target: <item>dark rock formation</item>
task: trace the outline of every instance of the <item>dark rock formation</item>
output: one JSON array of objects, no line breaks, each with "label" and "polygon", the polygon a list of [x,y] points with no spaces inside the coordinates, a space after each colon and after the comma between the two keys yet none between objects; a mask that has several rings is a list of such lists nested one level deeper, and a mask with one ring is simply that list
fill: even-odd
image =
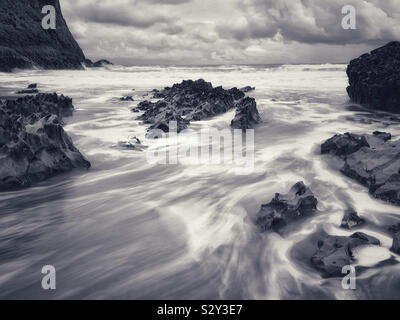
[{"label": "dark rock formation", "polygon": [[352,101],[376,109],[394,112],[400,112],[400,42],[395,41],[389,43],[384,46],[351,61],[347,69],[347,73],[349,80],[349,84],[347,91]]},{"label": "dark rock formation", "polygon": [[329,235],[317,241],[317,249],[311,259],[312,265],[317,269],[322,271],[329,276],[342,276],[342,269],[344,266],[351,265],[354,260],[352,250],[357,247],[365,245],[380,245],[380,241],[373,237],[363,233],[357,232],[348,237],[344,236],[333,236]]},{"label": "dark rock formation", "polygon": [[255,90],[255,87],[247,86],[245,87],[244,87],[240,89],[242,92],[247,93]]},{"label": "dark rock formation", "polygon": [[400,175],[399,171],[400,165],[400,141],[391,141],[386,139],[382,139],[382,135],[359,135],[347,133],[342,135],[336,135],[321,145],[321,153],[330,153],[340,157],[343,161],[342,173],[368,187],[371,194],[377,198],[400,206]]},{"label": "dark rock formation", "polygon": [[179,84],[175,84],[171,87],[167,87],[161,91],[154,89],[152,92],[154,98],[162,99],[156,102],[144,101],[132,110],[135,112],[140,111],[145,111],[138,119],[143,120],[145,124],[151,124],[150,129],[160,129],[166,132],[169,130],[168,122],[176,120],[178,132],[185,129],[189,125],[190,121],[198,121],[210,117],[224,113],[236,107],[241,108],[244,103],[248,104],[250,98],[243,99],[246,95],[237,88],[226,90],[221,87],[213,87],[211,83],[207,82],[202,79],[194,81],[190,80],[184,81]]},{"label": "dark rock formation", "polygon": [[[62,15],[59,0],[0,0],[0,72],[10,72],[17,67],[22,69],[36,67],[47,69],[82,69],[82,64],[85,59],[84,54],[70,32]],[[56,29],[44,30],[41,25],[42,19],[45,15],[41,13],[42,9],[44,5],[53,5],[56,10]]]},{"label": "dark rock formation", "polygon": [[260,210],[257,215],[256,224],[260,227],[261,231],[272,230],[276,231],[287,224],[301,217],[309,216],[317,210],[317,200],[310,189],[302,182],[298,182],[290,189],[289,193],[284,195],[277,193],[270,203],[262,205]]},{"label": "dark rock formation", "polygon": [[391,250],[396,253],[399,254],[400,254],[400,232],[396,232],[398,233],[395,233],[393,240],[393,242]]},{"label": "dark rock formation", "polygon": [[124,96],[126,97],[122,97],[118,100],[123,101],[134,101],[133,97],[131,96]]},{"label": "dark rock formation", "polygon": [[103,67],[107,65],[112,65],[114,64],[105,59],[102,59],[95,62],[93,62],[89,59],[85,59],[84,64],[87,67],[92,68],[96,68]]},{"label": "dark rock formation", "polygon": [[248,129],[252,129],[261,122],[261,118],[259,114],[258,110],[256,106],[256,102],[253,98],[245,97],[237,107],[235,116],[231,123],[231,127],[235,129],[240,129],[244,130]]},{"label": "dark rock formation", "polygon": [[35,96],[27,96],[14,100],[0,101],[0,190],[7,190],[11,188],[28,186],[34,182],[41,181],[58,173],[66,172],[74,168],[89,168],[90,164],[74,146],[71,139],[64,131],[62,127],[62,118],[71,115],[74,109],[70,98],[53,94],[39,94]]},{"label": "dark rock formation", "polygon": [[365,220],[362,218],[358,216],[357,212],[351,209],[349,209],[345,211],[344,216],[341,223],[341,227],[347,229],[353,229],[351,228],[357,227],[365,223]]},{"label": "dark rock formation", "polygon": [[374,136],[379,138],[386,142],[386,141],[391,140],[392,137],[390,133],[383,132],[377,131],[373,132],[373,134]]},{"label": "dark rock formation", "polygon": [[29,84],[27,88],[16,92],[18,93],[16,94],[35,94],[39,93],[39,90],[37,88],[37,84]]}]

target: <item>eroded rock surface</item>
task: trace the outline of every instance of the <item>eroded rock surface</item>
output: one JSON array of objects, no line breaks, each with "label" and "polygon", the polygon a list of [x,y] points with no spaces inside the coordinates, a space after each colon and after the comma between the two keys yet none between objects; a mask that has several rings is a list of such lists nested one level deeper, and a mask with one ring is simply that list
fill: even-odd
[{"label": "eroded rock surface", "polygon": [[351,229],[359,226],[365,223],[365,220],[362,218],[358,216],[357,212],[351,209],[349,209],[345,211],[344,216],[341,223],[341,227],[345,229]]},{"label": "eroded rock surface", "polygon": [[153,98],[162,99],[156,102],[144,101],[131,111],[137,112],[141,110],[145,112],[137,118],[147,124],[151,124],[150,129],[159,129],[165,132],[169,130],[168,122],[176,121],[178,132],[187,128],[191,121],[197,121],[224,113],[234,108],[243,109],[249,104],[256,109],[254,98],[245,98],[244,92],[236,88],[226,90],[221,87],[213,87],[211,83],[207,82],[202,79],[194,81],[190,80],[184,81],[179,84],[175,84],[171,87],[166,87],[163,91],[153,90]]},{"label": "eroded rock surface", "polygon": [[61,118],[72,115],[74,108],[70,98],[53,94],[39,94],[35,96],[27,96],[14,100],[0,101],[0,190],[7,190],[11,188],[28,186],[32,183],[46,179],[56,174],[68,171],[74,168],[89,168],[90,164],[74,146],[71,139],[63,129]]},{"label": "eroded rock surface", "polygon": [[347,73],[349,80],[349,84],[347,91],[352,101],[376,109],[394,112],[400,112],[400,42],[394,41],[380,48],[374,50],[370,53],[364,54],[358,58],[351,61],[347,69]]},{"label": "eroded rock surface", "polygon": [[259,114],[258,110],[256,106],[256,102],[253,98],[245,97],[237,107],[235,116],[231,123],[231,127],[235,129],[240,129],[244,130],[249,129],[253,129],[257,124],[261,123],[261,118]]},{"label": "eroded rock surface", "polygon": [[342,276],[342,267],[353,264],[354,259],[352,250],[360,246],[371,245],[380,245],[380,241],[377,239],[364,233],[358,232],[348,237],[344,236],[336,236],[328,235],[317,241],[317,249],[311,259],[311,262],[314,267],[329,276]]},{"label": "eroded rock surface", "polygon": [[317,210],[317,204],[318,202],[311,190],[302,182],[297,182],[290,190],[287,194],[282,194],[276,193],[275,196],[270,203],[262,205],[260,210],[257,215],[256,223],[262,231],[272,230],[276,231],[295,220],[301,217],[309,216]]},{"label": "eroded rock surface", "polygon": [[343,163],[341,170],[342,173],[368,187],[371,194],[377,198],[400,206],[400,176],[399,172],[400,166],[400,141],[393,141],[389,140],[390,135],[386,133],[382,133],[370,135],[362,135],[347,133],[336,135],[321,145],[321,154],[329,153],[342,159]]}]

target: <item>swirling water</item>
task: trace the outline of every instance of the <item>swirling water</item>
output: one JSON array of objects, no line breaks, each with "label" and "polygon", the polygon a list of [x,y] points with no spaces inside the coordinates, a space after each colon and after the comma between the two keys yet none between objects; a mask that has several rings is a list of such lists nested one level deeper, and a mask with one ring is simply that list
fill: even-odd
[{"label": "swirling water", "polygon": [[[23,190],[0,193],[0,298],[48,299],[315,299],[400,298],[399,257],[390,251],[391,239],[385,228],[400,219],[400,209],[370,197],[365,188],[343,176],[328,164],[330,160],[318,154],[319,144],[336,133],[352,132],[367,133],[376,130],[390,131],[396,140],[400,132],[396,118],[347,107],[345,65],[285,65],[279,66],[169,67],[114,67],[83,71],[23,71],[12,74],[0,74],[0,87],[14,91],[36,81],[43,91],[56,91],[72,97],[76,110],[74,116],[66,120],[65,130],[69,133],[78,149],[92,162],[90,171],[76,171],[58,176]],[[161,88],[183,80],[201,78],[226,88],[250,85],[257,88],[250,95],[255,97],[263,122],[255,131],[255,163],[253,171],[245,175],[235,175],[230,165],[183,164],[161,165],[148,163],[144,152],[120,149],[117,144],[132,135],[144,140],[145,127],[140,124],[130,109],[143,99],[146,92],[154,88]],[[308,265],[309,257],[299,245],[320,230],[336,235],[351,235],[338,227],[344,211],[350,205],[370,222],[359,230],[380,238],[382,245],[377,248],[362,248],[356,252],[356,265],[366,267],[357,277],[357,290],[342,290],[341,278],[326,279]],[[261,204],[269,202],[276,192],[285,192],[300,179],[310,186],[319,201],[317,214],[283,234],[269,233],[261,234],[252,222]],[[57,290],[45,292],[41,287],[41,268],[45,265],[54,265],[57,271]],[[234,111],[209,120],[192,123],[191,128],[197,131],[204,127],[228,128]],[[135,102],[121,102],[117,99],[124,95],[133,95]]]}]

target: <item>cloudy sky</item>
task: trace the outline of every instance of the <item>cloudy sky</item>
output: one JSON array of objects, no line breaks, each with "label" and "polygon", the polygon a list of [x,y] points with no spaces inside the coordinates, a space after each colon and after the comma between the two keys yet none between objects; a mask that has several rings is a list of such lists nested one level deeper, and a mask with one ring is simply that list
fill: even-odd
[{"label": "cloudy sky", "polygon": [[[255,64],[344,62],[391,40],[400,40],[400,8],[398,0],[60,0],[64,16],[73,34],[87,56],[92,59],[105,58],[124,65],[161,64]],[[357,18],[356,30],[344,30],[341,23],[344,16],[341,11],[344,5],[352,5],[356,8]]]}]

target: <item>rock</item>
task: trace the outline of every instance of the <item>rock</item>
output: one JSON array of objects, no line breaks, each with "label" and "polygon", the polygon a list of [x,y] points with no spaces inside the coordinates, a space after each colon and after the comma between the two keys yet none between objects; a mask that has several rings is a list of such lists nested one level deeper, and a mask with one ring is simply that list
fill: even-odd
[{"label": "rock", "polygon": [[132,109],[133,112],[144,111],[144,113],[137,118],[147,124],[151,124],[150,130],[156,128],[165,131],[169,128],[168,121],[177,121],[177,130],[179,132],[187,128],[191,121],[197,121],[221,114],[239,106],[243,107],[243,99],[246,95],[237,88],[226,90],[221,87],[213,87],[211,83],[207,82],[202,79],[194,81],[190,80],[184,81],[179,84],[175,84],[171,87],[166,87],[161,91],[156,89],[152,90],[153,98],[161,99],[157,102],[143,101],[136,108]]},{"label": "rock", "polygon": [[393,242],[391,250],[396,253],[399,254],[400,254],[400,232],[396,232],[398,233],[395,233],[393,240]]},{"label": "rock", "polygon": [[105,59],[97,60],[99,61],[93,62],[93,61],[89,59],[85,59],[83,63],[85,67],[90,68],[96,68],[103,67],[107,65],[112,65],[114,64]]},{"label": "rock", "polygon": [[370,53],[364,54],[358,58],[351,61],[347,68],[347,73],[349,80],[349,85],[347,89],[348,94],[352,101],[375,109],[393,112],[400,112],[400,42],[394,41],[374,50]]},{"label": "rock", "polygon": [[129,136],[128,141],[122,141],[118,142],[118,147],[120,147],[126,149],[134,150],[139,151],[143,151],[146,147],[142,145],[141,141],[136,137],[130,137]]},{"label": "rock", "polygon": [[37,89],[24,89],[16,92],[18,93],[16,94],[36,94],[40,91]]},{"label": "rock", "polygon": [[[82,64],[85,59],[84,54],[70,32],[61,12],[59,0],[51,0],[47,1],[37,0],[1,0],[0,5],[0,72],[10,72],[16,68],[23,69],[37,67],[47,69],[82,69]],[[44,16],[41,12],[43,5],[53,5],[56,10],[56,21],[57,25],[55,30],[43,30],[41,23]]]},{"label": "rock", "polygon": [[242,92],[247,93],[255,90],[255,87],[247,86],[245,87],[244,87],[240,89]]},{"label": "rock", "polygon": [[62,125],[62,118],[72,115],[73,110],[72,99],[54,94],[39,94],[35,96],[27,96],[14,100],[0,101],[0,190],[8,190],[14,188],[28,186],[33,183],[44,180],[56,174],[69,171],[74,168],[89,168],[90,164],[74,146],[71,139],[64,131]]},{"label": "rock", "polygon": [[400,232],[400,223],[398,223],[389,227],[389,231],[394,234],[398,232]]},{"label": "rock", "polygon": [[269,230],[277,231],[282,227],[293,221],[302,217],[309,216],[317,210],[317,200],[310,189],[302,182],[298,182],[290,189],[289,193],[284,195],[277,193],[270,203],[262,205],[260,210],[257,215],[256,225],[258,225],[262,232]]},{"label": "rock", "polygon": [[27,88],[16,92],[18,94],[35,94],[39,93],[39,90],[37,89],[37,85],[36,83],[34,84],[29,84]]},{"label": "rock", "polygon": [[321,145],[321,153],[330,153],[339,157],[343,160],[343,165],[340,171],[347,176],[359,182],[369,188],[369,192],[377,198],[400,206],[400,176],[399,172],[400,164],[400,141],[391,141],[386,139],[382,139],[382,135],[356,135],[349,133],[342,135],[336,135]]},{"label": "rock", "polygon": [[357,151],[363,147],[370,147],[365,137],[361,135],[359,135],[348,133],[343,134],[338,134],[328,140],[322,144],[321,149],[321,153],[324,154],[329,153],[341,157],[346,156]]},{"label": "rock", "polygon": [[391,140],[392,137],[390,133],[382,132],[378,131],[374,131],[376,132],[373,132],[373,135],[381,139],[386,142],[386,141]]},{"label": "rock", "polygon": [[342,276],[342,267],[353,264],[354,259],[352,250],[360,246],[369,245],[380,245],[380,241],[373,237],[363,233],[357,232],[348,237],[344,236],[336,236],[328,235],[317,241],[317,249],[311,259],[312,265],[317,269],[322,271],[329,276]]},{"label": "rock", "polygon": [[356,211],[352,210],[353,209],[349,209],[345,211],[344,216],[341,223],[341,227],[347,229],[353,229],[351,228],[357,227],[365,223],[365,221],[364,219],[359,217]]},{"label": "rock", "polygon": [[123,101],[134,101],[133,97],[131,96],[124,96],[126,97],[122,97],[118,100]]},{"label": "rock", "polygon": [[235,129],[240,129],[244,130],[249,129],[253,129],[257,124],[261,123],[261,118],[257,108],[255,99],[253,98],[246,97],[239,103],[236,109],[236,114],[234,118],[231,123],[231,127]]}]

